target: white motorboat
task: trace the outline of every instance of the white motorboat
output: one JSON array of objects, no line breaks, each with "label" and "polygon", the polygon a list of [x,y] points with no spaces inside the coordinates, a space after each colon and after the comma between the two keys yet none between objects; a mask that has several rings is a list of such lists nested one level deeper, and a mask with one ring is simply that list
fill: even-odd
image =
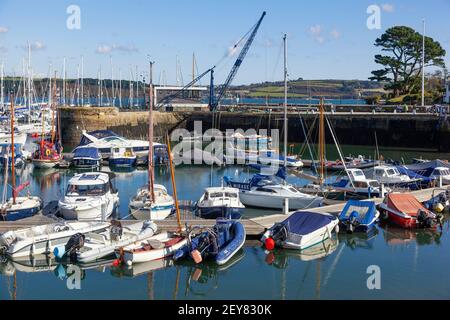
[{"label": "white motorboat", "polygon": [[231,187],[239,189],[240,193],[240,199],[245,206],[273,209],[284,209],[286,198],[288,201],[289,209],[292,210],[302,209],[318,207],[322,205],[323,198],[313,195],[306,194],[301,192],[292,185],[289,184],[284,181],[278,181],[273,177],[256,174],[249,182],[233,182],[227,177],[224,178],[226,183]]},{"label": "white motorboat", "polygon": [[[347,175],[339,179],[334,183],[330,185],[334,190],[347,193],[345,199],[357,199],[377,197],[382,197],[382,191],[378,182],[378,181],[367,178],[364,173],[361,169],[347,169]],[[389,189],[387,186],[384,191],[389,193]]]},{"label": "white motorboat", "polygon": [[172,196],[167,193],[167,189],[163,185],[154,184],[154,194],[155,198],[154,201],[151,201],[151,195],[148,186],[143,186],[145,187],[139,189],[136,196],[130,200],[129,208],[133,217],[138,220],[151,220],[158,221],[166,219],[172,212],[174,208],[174,200]]},{"label": "white motorboat", "polygon": [[70,237],[77,233],[82,233],[97,232],[104,230],[111,225],[107,223],[69,222],[64,222],[64,221],[51,224],[35,226],[28,228],[21,229],[13,231],[9,231],[0,235],[0,247],[5,247],[5,253],[12,258],[27,257],[31,255],[46,254],[52,253],[55,247],[66,244]]},{"label": "white motorboat", "polygon": [[280,247],[286,249],[304,250],[324,241],[327,239],[332,237],[332,233],[334,230],[337,234],[339,230],[339,220],[337,217],[330,214],[325,214],[309,212],[296,212],[284,221],[276,224],[266,231],[261,239],[268,250],[272,250],[276,247]]},{"label": "white motorboat", "polygon": [[239,219],[245,206],[241,202],[239,196],[239,189],[226,187],[222,187],[210,188],[206,188],[204,193],[196,205],[196,214],[202,218],[207,219],[215,219],[224,217],[234,219]]},{"label": "white motorboat", "polygon": [[136,263],[140,263],[157,260],[172,256],[177,250],[186,245],[188,241],[187,237],[183,237],[171,232],[163,232],[145,241],[127,246],[117,250],[115,250],[116,256],[129,266]]},{"label": "white motorboat", "polygon": [[413,179],[406,175],[400,173],[396,167],[392,166],[383,165],[374,167],[372,174],[373,179],[378,181],[378,183],[387,186],[393,186],[406,187],[411,184],[416,184],[420,182],[420,179]]},{"label": "white motorboat", "polygon": [[[14,136],[14,143],[17,144],[24,146],[25,144],[27,140],[27,136],[26,132],[17,132],[15,129]],[[0,144],[11,144],[11,132],[9,131],[4,131],[0,132]]]},{"label": "white motorboat", "polygon": [[[96,131],[90,132],[83,131],[81,140],[77,148],[79,147],[88,145],[92,147],[96,147],[104,158],[110,158],[112,148],[120,147],[124,148],[131,147],[134,153],[139,157],[148,155],[149,143],[147,140],[133,140],[124,138],[109,130],[100,130]],[[154,155],[155,163],[159,163],[161,162],[159,158],[167,158],[167,152],[166,145],[154,142],[153,143]]]},{"label": "white motorboat", "polygon": [[124,226],[119,222],[115,221],[108,228],[101,232],[97,232],[85,234],[81,239],[79,235],[76,235],[64,246],[57,247],[54,252],[56,257],[61,258],[66,255],[81,263],[87,263],[98,260],[113,254],[115,250],[135,243],[139,243],[154,236],[157,230],[156,224],[151,221],[142,221],[130,225]]},{"label": "white motorboat", "polygon": [[433,171],[430,176],[430,178],[435,179],[438,183],[441,179],[442,180],[442,184],[446,185],[450,185],[450,169],[447,167],[436,167]]},{"label": "white motorboat", "polygon": [[118,191],[113,187],[108,174],[101,172],[85,173],[75,175],[69,181],[66,193],[63,199],[59,201],[58,205],[62,215],[65,219],[72,220],[105,220],[111,216],[118,205],[119,201]]}]

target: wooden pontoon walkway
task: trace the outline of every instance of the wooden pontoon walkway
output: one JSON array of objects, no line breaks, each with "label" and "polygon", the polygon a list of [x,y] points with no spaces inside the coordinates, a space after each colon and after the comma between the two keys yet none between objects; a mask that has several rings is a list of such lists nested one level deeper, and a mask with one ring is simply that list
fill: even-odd
[{"label": "wooden pontoon walkway", "polygon": [[[55,202],[48,204],[44,209],[42,214],[39,214],[32,217],[17,221],[12,222],[4,221],[0,221],[0,233],[13,230],[51,223],[53,223],[58,220],[53,215],[57,209]],[[287,216],[282,214],[259,217],[250,219],[242,219],[246,231],[248,239],[257,239],[266,229],[271,227],[275,223],[283,221]],[[206,220],[194,217],[185,213],[182,216],[182,222],[183,226],[188,225],[188,226],[211,227],[215,224],[215,220]],[[345,202],[337,204],[311,209],[309,211],[321,213],[325,213],[338,214],[343,209]],[[436,189],[435,195],[442,189],[436,188],[428,189],[411,192],[419,201],[424,201],[431,198]],[[177,221],[173,218],[157,222],[160,231],[174,231],[178,229]],[[136,222],[135,220],[120,220],[124,224],[128,224]],[[382,199],[371,199],[377,203],[381,203]]]}]

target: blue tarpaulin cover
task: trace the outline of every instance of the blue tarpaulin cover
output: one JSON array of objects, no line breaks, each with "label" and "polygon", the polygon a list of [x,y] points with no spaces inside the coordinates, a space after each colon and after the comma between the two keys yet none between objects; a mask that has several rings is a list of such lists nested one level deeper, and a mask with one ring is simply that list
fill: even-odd
[{"label": "blue tarpaulin cover", "polygon": [[80,147],[75,149],[74,158],[87,158],[96,160],[100,160],[101,158],[101,156],[97,148],[93,147]]},{"label": "blue tarpaulin cover", "polygon": [[431,175],[435,168],[440,167],[449,168],[450,170],[450,165],[448,162],[440,160],[436,160],[432,161],[418,164],[413,164],[406,166],[406,168],[419,174],[423,176],[428,177]]},{"label": "blue tarpaulin cover", "polygon": [[349,219],[351,215],[355,212],[357,213],[356,219],[360,224],[367,225],[372,222],[376,214],[376,207],[375,202],[371,201],[365,201],[349,200],[346,204],[344,208],[339,216],[339,221],[345,221]]},{"label": "blue tarpaulin cover", "polygon": [[310,212],[297,212],[281,223],[287,225],[288,231],[295,234],[301,235],[305,235],[313,232],[327,225],[332,221],[338,219],[333,216]]}]

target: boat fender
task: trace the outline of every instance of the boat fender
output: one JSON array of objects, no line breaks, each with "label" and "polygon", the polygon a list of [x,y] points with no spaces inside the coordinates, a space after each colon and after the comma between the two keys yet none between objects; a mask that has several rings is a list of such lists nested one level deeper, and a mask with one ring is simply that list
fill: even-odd
[{"label": "boat fender", "polygon": [[443,204],[441,203],[439,203],[435,205],[434,210],[434,211],[438,213],[442,213],[444,210],[445,209]]},{"label": "boat fender", "polygon": [[65,251],[65,245],[60,245],[62,246],[58,246],[54,248],[53,253],[56,258],[61,259],[64,257]]},{"label": "boat fender", "polygon": [[336,224],[335,228],[334,229],[335,233],[338,234],[340,229],[339,228],[339,224]]},{"label": "boat fender", "polygon": [[202,258],[201,253],[197,250],[196,249],[191,252],[191,256],[195,263],[198,264],[202,262]]},{"label": "boat fender", "polygon": [[265,241],[265,245],[266,249],[270,251],[274,250],[275,246],[275,241],[271,238],[267,238]]}]

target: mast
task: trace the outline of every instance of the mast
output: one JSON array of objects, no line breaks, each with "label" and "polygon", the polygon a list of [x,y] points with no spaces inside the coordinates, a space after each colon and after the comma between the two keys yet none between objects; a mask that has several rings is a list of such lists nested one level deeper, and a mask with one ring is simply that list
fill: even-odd
[{"label": "mast", "polygon": [[287,75],[288,77],[287,70],[287,36],[285,33],[283,37],[284,49],[284,166],[286,169],[287,165],[287,147],[288,131],[287,133],[288,128],[287,124],[288,120],[287,115]]},{"label": "mast", "polygon": [[151,197],[152,203],[155,199],[154,190],[154,182],[153,159],[153,89],[152,76],[153,66],[154,62],[150,61],[149,66],[150,70],[149,71],[149,129],[148,127],[149,135],[149,143],[148,160],[149,190]]},{"label": "mast", "polygon": [[28,99],[28,124],[32,123],[31,122],[31,46],[29,42],[28,44],[28,65],[27,69],[28,77],[28,83],[27,88],[28,96],[27,101]]},{"label": "mast", "polygon": [[122,81],[121,70],[119,67],[119,108],[122,108]]},{"label": "mast", "polygon": [[11,94],[10,98],[11,118],[11,167],[12,179],[13,201],[13,205],[17,204],[16,203],[16,195],[15,188],[16,190],[15,171],[15,158],[14,137],[14,94]]},{"label": "mast", "polygon": [[4,102],[4,68],[3,61],[0,67],[1,68],[0,71],[0,99],[1,111],[3,112],[5,111]]},{"label": "mast", "polygon": [[62,100],[61,98],[62,105],[65,105],[66,103],[66,59],[64,56],[63,61],[63,76],[62,93]]},{"label": "mast", "polygon": [[180,232],[182,231],[182,227],[180,213],[178,200],[177,196],[177,192],[175,179],[174,174],[174,169],[172,159],[172,158],[169,135],[167,133],[166,140],[167,140],[168,152],[169,162],[171,174],[171,178],[173,189],[173,195],[175,203],[176,213],[177,217],[177,221],[179,229],[178,231]]},{"label": "mast", "polygon": [[425,19],[422,20],[423,25],[423,29],[422,46],[422,107],[426,106],[425,105]]},{"label": "mast", "polygon": [[111,106],[114,106],[115,98],[114,81],[114,71],[112,59],[112,56],[110,56],[111,75]]},{"label": "mast", "polygon": [[137,65],[135,66],[136,72],[136,106],[139,106],[139,82],[138,71],[138,67]]},{"label": "mast", "polygon": [[320,106],[319,108],[320,112],[319,119],[319,163],[320,167],[319,172],[319,181],[320,185],[322,185],[324,181],[324,177],[325,157],[325,136],[324,115],[324,101],[323,96],[320,101]]},{"label": "mast", "polygon": [[81,106],[84,106],[84,58],[82,54],[81,59]]},{"label": "mast", "polygon": [[51,127],[51,143],[53,144],[55,140],[55,132],[54,128],[55,124],[55,109],[56,91],[56,83],[57,71],[55,71],[55,72],[52,94],[52,99],[51,108],[52,112]]}]

